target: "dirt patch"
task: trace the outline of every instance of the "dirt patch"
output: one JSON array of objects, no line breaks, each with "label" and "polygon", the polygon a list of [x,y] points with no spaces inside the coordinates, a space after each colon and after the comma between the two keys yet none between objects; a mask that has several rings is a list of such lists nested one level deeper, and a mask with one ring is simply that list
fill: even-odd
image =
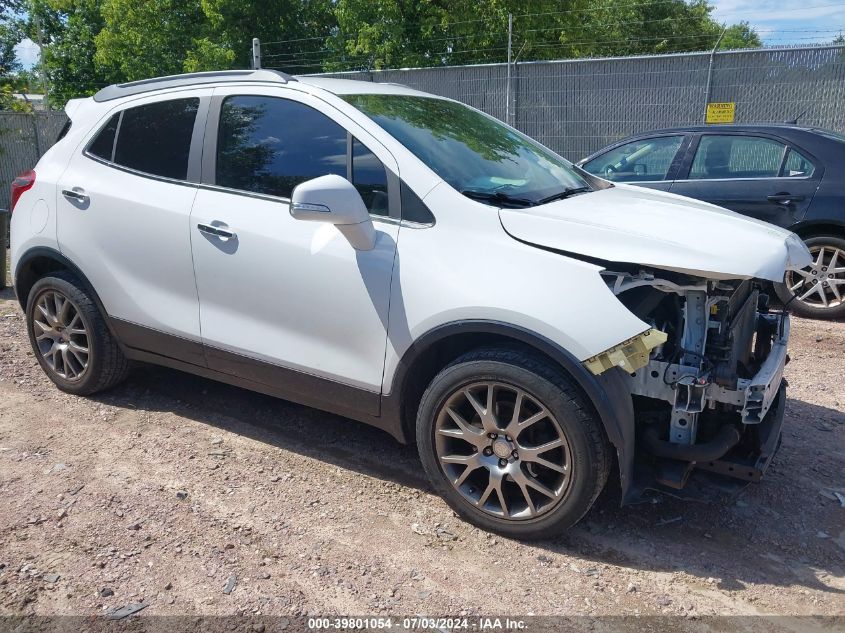
[{"label": "dirt patch", "polygon": [[489,614],[845,614],[845,508],[835,492],[845,493],[845,324],[795,320],[787,376],[790,386],[783,445],[765,480],[737,497],[706,506],[657,497],[653,503],[619,509],[617,491],[611,487],[581,524],[556,540],[526,545],[487,534],[459,520],[428,487],[413,447],[402,447],[384,433],[346,419],[166,369],[139,366],[125,384],[100,397],[85,399],[62,394],[46,379],[31,354],[22,315],[9,290],[0,295],[0,614],[96,614],[129,604],[148,604],[142,614],[399,614],[478,615]]}]

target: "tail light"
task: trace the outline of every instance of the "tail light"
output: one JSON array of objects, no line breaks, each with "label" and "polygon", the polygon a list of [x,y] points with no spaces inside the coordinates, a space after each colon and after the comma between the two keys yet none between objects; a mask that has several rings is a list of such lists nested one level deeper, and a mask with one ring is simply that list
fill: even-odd
[{"label": "tail light", "polygon": [[31,188],[35,184],[36,174],[34,170],[29,170],[18,175],[13,181],[11,185],[11,191],[10,212],[13,211],[18,200],[23,193]]}]

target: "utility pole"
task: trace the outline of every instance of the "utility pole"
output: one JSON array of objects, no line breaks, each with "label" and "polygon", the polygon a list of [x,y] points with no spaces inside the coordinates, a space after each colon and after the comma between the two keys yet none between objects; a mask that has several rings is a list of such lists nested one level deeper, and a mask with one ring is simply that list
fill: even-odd
[{"label": "utility pole", "polygon": [[507,68],[506,91],[506,115],[505,122],[510,125],[511,122],[511,99],[512,65],[512,44],[513,22],[513,17],[510,12],[508,15],[508,33],[507,56]]},{"label": "utility pole", "polygon": [[717,50],[727,30],[727,26],[723,26],[723,29],[710,53],[706,86],[704,116],[704,123],[707,123],[707,110],[711,94],[712,79],[715,57]]},{"label": "utility pole", "polygon": [[261,69],[261,51],[260,42],[259,38],[252,38],[252,67],[256,70]]},{"label": "utility pole", "polygon": [[37,44],[39,49],[39,61],[38,63],[39,73],[42,83],[44,94],[44,106],[49,108],[49,89],[48,82],[44,65],[44,55],[43,34],[39,17],[36,10],[33,15],[33,19],[36,31]]}]

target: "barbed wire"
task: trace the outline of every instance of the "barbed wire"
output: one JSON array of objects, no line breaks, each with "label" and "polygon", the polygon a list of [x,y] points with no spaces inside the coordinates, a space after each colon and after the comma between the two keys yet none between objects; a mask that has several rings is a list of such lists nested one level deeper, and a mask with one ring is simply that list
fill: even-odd
[{"label": "barbed wire", "polygon": [[[315,51],[305,51],[269,54],[264,57],[271,62],[266,67],[276,69],[324,67],[337,64],[354,66],[367,65],[376,57],[383,61],[384,54],[362,53],[330,49],[322,49]],[[719,35],[707,34],[662,35],[630,38],[564,40],[555,42],[531,42],[518,39],[512,50],[518,50],[523,46],[528,50],[563,50],[581,46],[588,46],[604,47],[634,43],[716,40]],[[414,45],[428,43],[425,39],[405,42],[403,48],[397,51],[394,55],[399,58],[411,57],[418,60],[430,60],[434,66],[442,66],[450,59],[473,54],[501,53],[508,49],[505,43],[493,46],[466,48],[448,46],[440,50],[427,50],[411,51]],[[773,35],[801,33],[830,34],[841,32],[841,27],[827,29],[768,29],[762,30]],[[821,35],[802,37],[789,36],[785,37],[767,37],[768,42],[807,42],[827,38]]]}]

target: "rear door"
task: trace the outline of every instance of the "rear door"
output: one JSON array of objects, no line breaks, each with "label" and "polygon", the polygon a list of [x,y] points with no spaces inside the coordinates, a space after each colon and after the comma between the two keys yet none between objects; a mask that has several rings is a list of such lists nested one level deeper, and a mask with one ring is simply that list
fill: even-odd
[{"label": "rear door", "polygon": [[689,135],[682,133],[676,133],[636,139],[616,146],[584,163],[581,167],[590,173],[613,182],[621,182],[666,191],[670,189],[672,180],[680,165],[688,144]]},{"label": "rear door", "polygon": [[82,270],[94,286],[123,343],[129,346],[204,365],[199,326],[198,300],[191,256],[189,217],[197,189],[204,117],[211,89],[143,97],[110,112],[79,148],[58,183],[58,240],[61,251]]},{"label": "rear door", "polygon": [[784,227],[791,226],[803,216],[815,193],[822,173],[817,161],[807,153],[789,144],[783,139],[770,135],[713,131],[701,133],[693,142],[678,176],[671,188],[671,192],[713,203],[740,213]]}]

